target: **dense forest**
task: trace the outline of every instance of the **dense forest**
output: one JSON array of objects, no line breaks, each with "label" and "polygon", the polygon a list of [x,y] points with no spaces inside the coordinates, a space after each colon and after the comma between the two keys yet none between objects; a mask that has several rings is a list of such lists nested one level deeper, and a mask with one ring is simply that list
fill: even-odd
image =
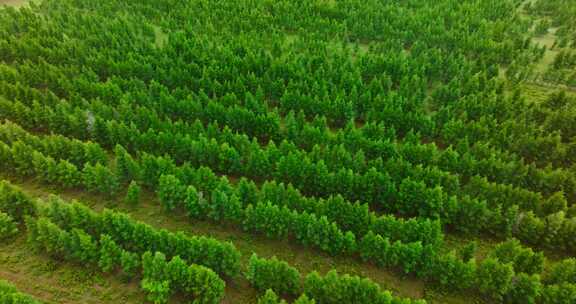
[{"label": "dense forest", "polygon": [[194,303],[401,304],[447,303],[576,304],[576,1],[572,0],[305,0],[140,0],[44,0],[38,1],[0,0],[0,303]]}]

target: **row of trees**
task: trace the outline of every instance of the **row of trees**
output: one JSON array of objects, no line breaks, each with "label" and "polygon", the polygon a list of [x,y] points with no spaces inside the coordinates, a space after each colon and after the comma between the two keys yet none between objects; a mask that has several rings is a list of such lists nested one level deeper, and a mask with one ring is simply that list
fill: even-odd
[{"label": "row of trees", "polygon": [[187,294],[192,294],[197,303],[215,304],[220,303],[224,294],[225,282],[220,279],[213,271],[205,267],[196,265],[187,265],[180,257],[176,256],[168,261],[163,253],[159,252],[153,253],[147,252],[142,255],[143,275],[142,287],[149,292],[149,298],[155,303],[167,303],[168,295],[177,291]]},{"label": "row of trees", "polygon": [[[252,255],[247,276],[253,286],[262,291],[269,290],[263,298],[269,301],[263,303],[280,303],[275,293],[297,295],[303,290],[305,294],[317,303],[339,303],[351,301],[357,301],[361,303],[402,303],[400,299],[391,297],[389,293],[380,291],[379,287],[369,280],[347,275],[341,276],[332,270],[322,278],[317,272],[310,273],[302,283],[298,271],[285,263],[274,258],[266,260]],[[512,264],[502,264],[497,258],[489,257],[480,264],[477,273],[477,287],[480,291],[491,293],[508,303],[569,303],[575,298],[574,285],[569,283],[561,283],[550,285],[543,285],[540,281],[540,277],[536,274],[531,275],[521,271],[515,275],[513,268],[517,267],[516,263]],[[521,249],[514,241],[493,251],[494,255],[502,254],[503,247]],[[451,268],[445,268],[444,271],[451,271]]]},{"label": "row of trees", "polygon": [[5,143],[10,145],[16,142],[21,142],[46,155],[68,160],[71,163],[80,167],[87,163],[94,165],[98,163],[107,164],[108,158],[106,151],[97,144],[92,142],[85,142],[75,139],[71,139],[61,135],[34,136],[23,129],[18,125],[9,121],[5,121],[0,124],[0,139]]},{"label": "row of trees", "polygon": [[68,203],[63,202],[60,198],[53,196],[47,201],[48,205],[42,213],[56,224],[66,230],[75,228],[84,230],[93,237],[97,237],[103,234],[108,234],[120,247],[135,253],[142,254],[147,251],[156,252],[161,252],[169,258],[179,256],[188,263],[201,265],[209,268],[221,275],[228,277],[234,277],[240,273],[240,253],[231,243],[219,241],[212,238],[200,236],[188,236],[181,232],[173,233],[163,229],[157,229],[143,223],[134,220],[125,214],[106,209],[102,213],[97,213],[86,207],[76,202]]},{"label": "row of trees", "polygon": [[114,242],[109,235],[100,235],[100,239],[96,240],[92,236],[80,229],[74,228],[68,232],[44,217],[36,218],[28,217],[26,221],[29,241],[38,248],[45,251],[54,257],[87,265],[98,266],[104,271],[110,272],[120,267],[125,276],[132,277],[142,269],[142,287],[148,294],[148,298],[156,304],[167,303],[170,294],[180,290],[190,296],[199,303],[219,303],[224,293],[225,283],[216,273],[205,267],[193,264],[188,266],[179,256],[173,257],[168,263],[164,254],[157,252],[153,255],[149,251],[141,255],[124,250]]},{"label": "row of trees", "polygon": [[[250,259],[246,276],[251,284],[258,290],[262,292],[266,291],[264,298],[275,299],[275,294],[288,295],[297,295],[305,291],[304,295],[308,297],[315,303],[416,303],[427,303],[423,300],[418,300],[402,299],[392,296],[390,292],[381,290],[377,284],[368,279],[347,275],[340,275],[335,271],[330,271],[326,276],[322,277],[316,272],[310,273],[303,279],[300,273],[294,268],[274,257],[270,259],[266,259],[253,255]],[[295,302],[301,301],[304,296]],[[270,303],[279,303],[275,302],[271,301]]]},{"label": "row of trees", "polygon": [[157,190],[160,200],[167,210],[172,210],[177,207],[184,207],[192,218],[209,218],[216,221],[223,219],[238,221],[243,219],[242,210],[250,205],[255,206],[262,203],[268,203],[291,212],[314,214],[318,217],[323,217],[336,224],[340,229],[362,235],[371,230],[375,232],[389,237],[394,240],[411,241],[420,241],[426,244],[441,245],[443,234],[439,221],[433,221],[425,219],[413,219],[405,220],[396,218],[392,216],[377,216],[373,213],[369,212],[366,206],[347,203],[339,196],[322,199],[306,198],[301,195],[289,185],[285,187],[282,183],[270,182],[265,182],[259,189],[254,183],[242,178],[235,186],[226,178],[217,177],[210,169],[203,167],[196,169],[189,167],[184,167],[177,171],[172,172],[178,175],[166,174],[160,175]]}]

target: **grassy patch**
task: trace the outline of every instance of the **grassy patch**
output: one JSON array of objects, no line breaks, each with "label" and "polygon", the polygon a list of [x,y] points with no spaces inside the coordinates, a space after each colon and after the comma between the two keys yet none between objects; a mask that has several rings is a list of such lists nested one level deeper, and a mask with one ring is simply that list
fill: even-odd
[{"label": "grassy patch", "polygon": [[28,2],[30,0],[0,0],[0,8],[4,5],[8,6],[17,7],[17,8],[20,7],[25,6]]},{"label": "grassy patch", "polygon": [[142,303],[144,296],[136,283],[124,283],[114,276],[105,276],[93,269],[88,269],[79,265],[75,265],[68,263],[62,263],[43,254],[36,254],[34,250],[26,241],[26,235],[22,234],[15,239],[4,241],[0,249],[0,278],[7,280],[14,284],[18,289],[35,297],[47,303]]},{"label": "grassy patch", "polygon": [[153,26],[155,36],[155,40],[154,45],[159,48],[161,48],[165,46],[167,44],[168,40],[168,34],[167,34],[163,31],[161,27],[157,26]]}]

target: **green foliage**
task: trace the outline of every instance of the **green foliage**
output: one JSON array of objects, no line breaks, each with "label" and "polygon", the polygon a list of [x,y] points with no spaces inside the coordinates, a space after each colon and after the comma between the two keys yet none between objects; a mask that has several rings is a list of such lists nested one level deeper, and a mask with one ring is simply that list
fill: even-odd
[{"label": "green foliage", "polygon": [[177,256],[168,261],[163,253],[157,252],[153,255],[149,252],[145,252],[142,257],[143,275],[142,286],[148,293],[150,299],[159,303],[165,303],[171,294],[178,290],[187,293],[191,293],[195,300],[194,301],[200,303],[213,304],[220,303],[224,293],[225,283],[210,269],[194,264],[188,265],[181,259]]},{"label": "green foliage", "polygon": [[548,33],[550,25],[550,22],[547,20],[541,20],[537,25],[535,29],[536,36],[537,35],[544,35]]},{"label": "green foliage", "polygon": [[98,193],[103,194],[109,197],[113,197],[118,191],[120,186],[117,176],[107,167],[99,163],[94,165],[87,163],[84,167],[82,172],[83,184],[87,190]]},{"label": "green foliage", "polygon": [[521,304],[525,303],[530,304],[537,303],[541,293],[542,286],[539,275],[529,275],[524,273],[520,273],[519,275],[514,278],[513,286],[508,293],[507,298],[507,302]]},{"label": "green foliage", "polygon": [[13,304],[40,304],[40,302],[30,296],[19,291],[11,284],[8,282],[0,279],[0,303]]},{"label": "green foliage", "polygon": [[514,273],[512,264],[502,264],[497,260],[493,258],[486,258],[478,267],[476,281],[478,288],[481,292],[496,298],[500,299],[508,292],[512,286],[512,282]]},{"label": "green foliage", "polygon": [[5,239],[10,237],[13,236],[19,232],[18,228],[16,224],[11,216],[3,212],[0,212],[0,239]]},{"label": "green foliage", "polygon": [[307,275],[304,285],[305,293],[318,303],[323,303],[327,304],[334,303],[373,303],[377,304],[382,303],[394,303],[397,301],[404,301],[401,303],[425,303],[425,301],[417,300],[414,301],[406,299],[401,300],[392,296],[389,292],[380,290],[379,286],[368,279],[364,279],[354,276],[345,275],[341,276],[334,271],[330,271],[322,278],[317,272],[313,272]]},{"label": "green foliage", "polygon": [[253,287],[262,292],[267,290],[271,290],[278,294],[287,295],[295,295],[299,293],[301,288],[301,281],[300,273],[294,268],[290,266],[285,262],[278,260],[275,256],[270,259],[259,258],[255,253],[250,258],[247,271],[245,275],[248,280]]},{"label": "green foliage", "polygon": [[469,261],[475,257],[478,247],[476,241],[472,241],[467,244],[461,248],[460,248],[458,253],[461,259],[465,261]]},{"label": "green foliage", "polygon": [[179,179],[172,175],[162,175],[158,182],[158,188],[157,193],[159,198],[162,203],[165,210],[170,211],[174,210],[178,206],[184,203],[185,197],[185,193],[186,189],[184,185],[182,185]]},{"label": "green foliage", "polygon": [[[141,222],[136,221],[125,214],[105,209],[102,213],[97,213],[77,202],[67,203],[56,197],[52,197],[45,209],[45,215],[56,224],[67,229],[81,229],[89,233],[94,237],[100,237],[101,233],[110,236],[114,242],[122,248],[132,252],[142,254],[153,249],[161,252],[169,257],[179,256],[187,262],[205,266],[220,274],[230,277],[237,275],[240,270],[240,254],[234,246],[227,242],[222,242],[212,238],[204,237],[187,236],[182,233],[172,233],[162,229],[157,229]],[[43,217],[39,220],[44,221]]]},{"label": "green foliage", "polygon": [[[540,284],[544,255],[519,244],[573,254],[576,250],[576,221],[573,203],[576,199],[574,100],[564,93],[555,93],[540,103],[521,81],[574,84],[575,9],[572,0],[532,0],[519,18],[520,0],[452,1],[289,1],[48,1],[22,9],[0,9],[1,50],[0,85],[0,172],[60,187],[114,196],[130,182],[125,202],[137,204],[142,186],[156,193],[165,211],[186,212],[190,218],[234,225],[246,231],[295,242],[335,256],[354,257],[457,290],[480,292],[507,302],[533,302],[541,292],[543,301],[570,301],[571,268],[569,260],[543,277],[553,285]],[[127,275],[137,275],[142,253],[160,252],[156,263],[166,269],[143,284],[155,301],[164,302],[175,289],[211,301],[217,300],[221,284],[204,266],[230,279],[240,273],[240,254],[231,244],[152,228],[115,211],[92,212],[75,203],[68,207],[52,198],[39,219],[32,201],[0,184],[0,210],[19,223],[27,218],[31,241],[56,257],[99,266],[110,273],[120,265]],[[339,288],[312,287],[317,303],[392,302],[364,280],[327,278]],[[476,264],[473,243],[456,252],[443,247],[444,232],[519,239],[498,245],[483,263]],[[532,68],[552,59],[546,49],[534,43],[553,36],[557,38],[552,66],[541,76]],[[209,282],[215,289],[194,289]],[[541,18],[534,25],[529,15]],[[157,39],[157,31],[170,39]]]},{"label": "green foliage", "polygon": [[543,287],[542,291],[541,302],[544,304],[564,304],[573,303],[576,299],[576,285],[574,284],[564,283],[562,284],[548,285]]},{"label": "green foliage", "polygon": [[127,182],[137,180],[140,178],[140,166],[124,148],[120,145],[116,145],[114,152],[116,163],[116,171],[115,173],[121,182]]},{"label": "green foliage", "polygon": [[546,282],[550,284],[554,284],[569,283],[576,284],[576,258],[569,258],[555,264],[551,268],[546,277]]},{"label": "green foliage", "polygon": [[258,304],[286,304],[286,302],[278,297],[271,289],[268,289],[262,297],[258,299]]},{"label": "green foliage", "polygon": [[544,254],[541,252],[535,252],[530,248],[526,248],[522,247],[519,241],[515,239],[512,239],[499,244],[490,252],[489,256],[497,259],[502,263],[512,263],[515,271],[530,274],[542,273],[544,266]]},{"label": "green foliage", "polygon": [[313,299],[311,299],[305,294],[304,294],[299,297],[298,297],[294,303],[295,304],[314,304],[317,302]]},{"label": "green foliage", "polygon": [[100,249],[99,256],[98,265],[103,272],[109,272],[121,264],[122,250],[112,239],[109,235],[101,235],[99,242]]},{"label": "green foliage", "polygon": [[18,222],[22,222],[26,216],[34,216],[36,213],[36,205],[33,200],[28,197],[18,188],[5,181],[0,181],[0,211],[10,216],[14,221]]},{"label": "green foliage", "polygon": [[131,181],[128,187],[126,195],[124,199],[125,203],[131,206],[135,206],[139,204],[141,197],[141,189],[137,182],[133,181]]},{"label": "green foliage", "polygon": [[170,295],[170,290],[169,281],[160,281],[162,282],[147,279],[143,279],[141,285],[142,289],[147,292],[147,299],[155,304],[162,304],[167,303]]},{"label": "green foliage", "polygon": [[134,277],[140,265],[140,257],[136,254],[123,250],[122,250],[120,254],[120,264],[123,274],[125,278],[130,279]]}]

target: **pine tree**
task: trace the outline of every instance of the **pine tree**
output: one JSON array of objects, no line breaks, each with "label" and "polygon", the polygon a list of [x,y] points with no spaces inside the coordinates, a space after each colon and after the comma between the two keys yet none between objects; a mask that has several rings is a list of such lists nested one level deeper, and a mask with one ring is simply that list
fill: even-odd
[{"label": "pine tree", "polygon": [[127,251],[123,250],[122,250],[120,254],[120,264],[122,269],[123,275],[128,280],[135,276],[138,269],[140,265],[140,260],[137,254],[131,253]]},{"label": "pine tree", "polygon": [[133,180],[134,181],[131,181],[127,190],[126,197],[125,195],[124,202],[127,204],[131,206],[136,206],[140,202],[141,196],[141,189],[137,182]]},{"label": "pine tree", "polygon": [[497,299],[502,298],[507,293],[511,286],[514,273],[512,264],[500,264],[497,259],[487,258],[478,266],[476,283],[480,291]]},{"label": "pine tree", "polygon": [[107,235],[101,235],[99,243],[100,249],[98,265],[103,272],[108,272],[112,270],[120,264],[121,252],[121,248],[119,248],[117,244],[113,241],[111,237]]},{"label": "pine tree", "polygon": [[178,178],[173,175],[162,175],[159,180],[158,185],[157,192],[161,202],[165,209],[165,210],[170,211],[174,210],[176,207],[183,204],[185,199],[186,188],[181,182]]},{"label": "pine tree", "polygon": [[267,289],[265,293],[263,297],[262,297],[258,300],[258,304],[286,304],[286,302],[285,301],[280,299],[271,289]]},{"label": "pine tree", "polygon": [[3,212],[0,212],[0,240],[8,238],[13,236],[18,233],[18,229],[16,224],[11,216]]},{"label": "pine tree", "polygon": [[249,261],[246,277],[253,287],[260,291],[270,290],[270,289],[279,294],[288,295],[297,295],[300,291],[300,273],[294,268],[290,266],[285,262],[279,260],[275,257],[268,259],[260,258],[255,254],[253,254]]}]

